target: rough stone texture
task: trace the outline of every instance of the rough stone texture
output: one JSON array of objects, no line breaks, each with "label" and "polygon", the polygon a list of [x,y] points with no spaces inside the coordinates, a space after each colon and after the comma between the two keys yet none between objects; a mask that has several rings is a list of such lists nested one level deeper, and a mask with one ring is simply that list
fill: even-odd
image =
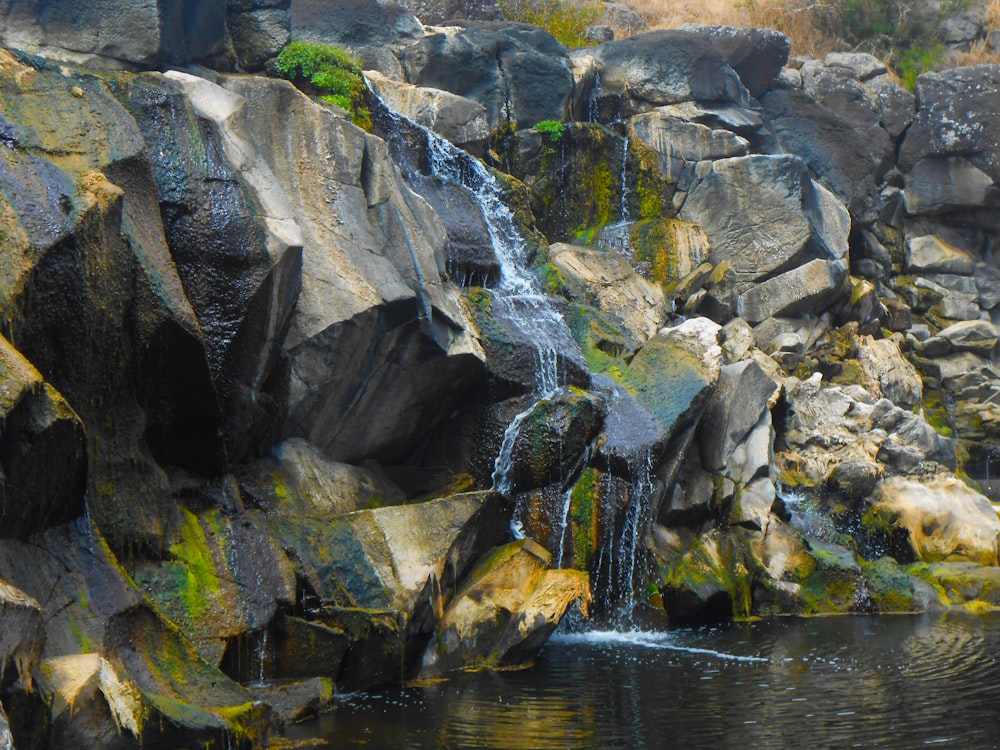
[{"label": "rough stone texture", "polygon": [[847,288],[845,284],[847,270],[843,262],[816,259],[752,286],[736,299],[736,313],[750,324],[756,324],[773,317],[789,317],[814,312],[820,312],[834,302],[846,295]]},{"label": "rough stone texture", "polygon": [[907,212],[916,215],[932,215],[983,206],[996,206],[1000,200],[991,177],[963,156],[931,157],[919,160],[905,175],[903,195]]},{"label": "rough stone texture", "polygon": [[664,295],[662,289],[639,276],[625,259],[615,254],[555,242],[549,249],[549,260],[560,272],[568,287],[569,298],[590,304],[608,313],[617,314],[633,336],[640,340],[648,339],[661,327],[664,315]]},{"label": "rough stone texture", "polygon": [[937,235],[925,235],[909,239],[906,248],[906,266],[909,271],[917,273],[939,273],[969,276],[973,274],[975,269],[975,257],[967,251],[952,245]]},{"label": "rough stone texture", "polygon": [[226,0],[139,0],[122,4],[99,0],[86,0],[69,5],[61,3],[42,5],[32,0],[4,0],[0,5],[0,37],[6,46],[69,61],[100,66],[157,67],[164,65],[182,65],[211,58],[224,52]]},{"label": "rough stone texture", "polygon": [[863,82],[887,73],[888,69],[883,61],[873,55],[866,53],[856,53],[834,52],[826,55],[823,62],[827,66],[838,66],[850,69],[859,80]]},{"label": "rough stone texture", "polygon": [[721,368],[718,384],[706,408],[704,417],[699,427],[698,441],[703,467],[711,471],[719,471],[726,467],[737,445],[743,441],[759,421],[763,413],[773,406],[781,392],[781,388],[754,360],[744,360]]},{"label": "rough stone texture", "polygon": [[493,551],[482,559],[468,577],[463,587],[446,610],[423,659],[422,675],[436,675],[472,664],[491,667],[509,667],[529,664],[572,604],[579,601],[584,610],[590,602],[589,577],[585,572],[571,570],[548,570],[552,555],[527,538]]},{"label": "rough stone texture", "polygon": [[425,24],[440,25],[450,21],[462,20],[485,21],[502,21],[504,17],[497,0],[401,0],[400,5],[407,8]]},{"label": "rough stone texture", "polygon": [[378,73],[366,72],[367,80],[377,95],[394,111],[435,132],[461,148],[482,157],[490,131],[486,110],[483,105],[468,98],[437,89],[415,86],[391,80]]},{"label": "rough stone texture", "polygon": [[791,44],[788,38],[776,30],[726,26],[683,24],[680,30],[698,35],[710,42],[713,47],[737,73],[752,96],[759,97],[770,87],[788,60]]},{"label": "rough stone texture", "polygon": [[5,674],[8,667],[13,665],[21,683],[29,690],[33,688],[33,676],[39,665],[45,640],[45,630],[42,607],[37,601],[14,586],[0,579],[0,654],[0,679]]},{"label": "rough stone texture", "polygon": [[674,116],[665,108],[659,108],[650,112],[630,118],[628,122],[629,137],[642,141],[656,152],[660,171],[672,181],[681,181],[685,169],[703,160],[711,160],[748,155],[750,146],[747,140],[727,130],[715,129]]},{"label": "rough stone texture", "polygon": [[925,74],[918,78],[916,91],[917,109],[913,123],[907,132],[899,151],[899,165],[904,172],[910,172],[920,160],[930,157],[960,156],[994,180],[1000,179],[1000,125],[992,114],[1000,107],[1000,65],[978,65]]},{"label": "rough stone texture", "polygon": [[376,0],[291,0],[289,12],[291,17],[291,35],[295,40],[328,44],[336,44],[354,47],[372,44],[382,45],[420,38],[424,33],[422,25],[411,13],[397,4],[381,3]]},{"label": "rough stone texture", "polygon": [[765,117],[773,130],[781,153],[794,154],[802,158],[809,167],[845,204],[853,216],[866,223],[874,218],[880,182],[893,163],[894,146],[890,137],[879,125],[877,116],[859,84],[853,81],[859,88],[851,95],[862,99],[851,107],[840,100],[845,97],[828,94],[830,101],[827,106],[799,90],[772,90],[761,98]]},{"label": "rough stone texture", "polygon": [[977,320],[958,322],[940,331],[935,337],[946,341],[951,351],[967,351],[987,356],[994,350],[1000,338],[1000,333],[995,325],[987,321]]},{"label": "rough stone texture", "polygon": [[567,119],[573,87],[573,76],[565,49],[550,35],[541,29],[521,26],[479,27],[472,26],[455,32],[432,34],[405,48],[400,56],[408,82],[421,86],[442,89],[473,100],[485,106],[491,130],[510,121],[519,129],[529,128],[539,121],[550,119],[561,121]]},{"label": "rough stone texture", "polygon": [[858,357],[866,380],[865,385],[876,399],[885,397],[903,409],[911,410],[923,401],[923,385],[921,377],[914,367],[903,355],[900,349],[901,336],[897,335],[891,338],[875,339],[871,336],[862,336],[858,342]]},{"label": "rough stone texture", "polygon": [[866,516],[866,524],[871,528],[901,529],[905,531],[914,557],[925,562],[974,562],[994,566],[1000,564],[1000,521],[994,508],[987,499],[953,476],[940,476],[921,480],[897,477],[884,481],[871,501],[871,506]]},{"label": "rough stone texture", "polygon": [[389,157],[384,143],[318,106],[285,82],[231,77],[224,85],[245,100],[232,126],[255,146],[258,163],[268,170],[279,217],[294,217],[301,234],[303,250],[302,287],[286,342],[291,360],[291,398],[286,434],[303,436],[334,460],[399,456],[448,409],[442,405],[461,394],[462,386],[478,376],[481,350],[470,334],[465,309],[454,288],[444,282],[444,232],[434,212],[412,192]]},{"label": "rough stone texture", "polygon": [[676,30],[650,32],[626,39],[605,43],[585,53],[593,56],[600,74],[600,94],[623,96],[631,100],[630,110],[643,111],[657,106],[688,101],[744,104],[748,103],[748,93],[736,72],[714,48],[710,42],[699,34]]},{"label": "rough stone texture", "polygon": [[694,188],[681,209],[680,217],[703,224],[712,246],[710,262],[714,264],[727,260],[740,280],[759,280],[814,259],[837,260],[845,258],[850,221],[846,211],[828,192],[813,183],[803,162],[794,156],[754,156],[719,160],[713,163],[710,172]]},{"label": "rough stone texture", "polygon": [[262,70],[267,62],[276,57],[291,40],[291,21],[287,8],[275,7],[261,7],[243,12],[229,12],[227,19],[227,27],[237,58],[238,63],[243,70],[250,72]]},{"label": "rough stone texture", "polygon": [[915,114],[915,98],[912,93],[899,85],[888,81],[873,81],[869,87],[874,96],[874,100],[879,114],[879,123],[893,139],[897,140],[901,137],[912,122]]}]

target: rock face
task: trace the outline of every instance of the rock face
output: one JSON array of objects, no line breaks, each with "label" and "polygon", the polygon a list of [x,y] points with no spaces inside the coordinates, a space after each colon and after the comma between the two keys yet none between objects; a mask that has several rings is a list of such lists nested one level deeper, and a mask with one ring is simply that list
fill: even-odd
[{"label": "rock face", "polygon": [[[334,692],[468,669],[527,666],[575,601],[611,624],[646,601],[677,622],[773,615],[1000,607],[995,447],[1000,438],[995,118],[996,67],[982,66],[921,76],[915,97],[895,84],[880,61],[858,53],[789,61],[787,40],[775,32],[707,26],[640,34],[569,52],[541,28],[480,20],[427,29],[415,18],[493,17],[495,4],[230,0],[224,3],[138,3],[115,15],[88,1],[69,9],[0,2],[3,41],[60,61],[0,50],[0,417],[0,703],[0,744],[54,748],[270,744],[278,724],[328,707]],[[385,74],[368,76],[371,133],[351,123],[347,112],[281,80],[232,72],[268,69],[289,34],[346,45]],[[620,8],[608,7],[607,23],[637,26]]]}]

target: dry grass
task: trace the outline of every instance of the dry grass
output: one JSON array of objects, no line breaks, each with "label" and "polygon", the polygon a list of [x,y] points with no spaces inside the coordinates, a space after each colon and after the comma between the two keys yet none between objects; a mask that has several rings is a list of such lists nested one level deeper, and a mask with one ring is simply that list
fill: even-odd
[{"label": "dry grass", "polygon": [[[1000,54],[989,51],[987,40],[983,40],[973,45],[972,49],[967,52],[957,52],[954,58],[954,64],[958,66],[965,66],[986,63],[1000,63]],[[987,16],[987,23],[990,32],[1000,30],[1000,0],[990,0]]]}]

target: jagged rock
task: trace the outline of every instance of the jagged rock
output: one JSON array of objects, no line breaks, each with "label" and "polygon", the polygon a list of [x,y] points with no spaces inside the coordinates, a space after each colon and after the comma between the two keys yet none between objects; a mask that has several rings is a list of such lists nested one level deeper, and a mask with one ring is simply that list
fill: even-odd
[{"label": "jagged rock", "polygon": [[268,626],[279,605],[292,605],[296,600],[294,568],[276,542],[257,525],[227,517],[215,509],[198,515],[182,509],[181,525],[177,537],[164,540],[169,546],[165,561],[138,561],[130,572],[135,583],[157,610],[180,628],[205,660],[215,664],[221,660],[227,641]]},{"label": "jagged rock", "polygon": [[885,480],[870,501],[870,506],[863,520],[870,533],[883,533],[890,536],[901,530],[913,558],[924,562],[965,561],[995,566],[1000,562],[1000,523],[996,511],[987,499],[953,476],[942,475],[926,479],[911,479],[896,477]]},{"label": "jagged rock", "polygon": [[283,724],[297,723],[330,711],[333,705],[334,687],[330,678],[314,677],[292,682],[284,682],[274,685],[252,686],[248,689],[256,702],[266,703],[272,708],[278,720]]},{"label": "jagged rock", "polygon": [[637,275],[627,261],[619,255],[555,242],[549,249],[549,260],[559,271],[568,288],[568,298],[587,303],[605,312],[618,315],[637,340],[645,340],[655,334],[662,324],[664,316],[664,297],[662,289]]},{"label": "jagged rock", "polygon": [[478,156],[483,156],[490,131],[486,110],[483,105],[471,99],[438,89],[415,86],[392,80],[373,70],[365,73],[369,84],[378,96],[394,111],[421,125],[430,129],[461,148]]},{"label": "jagged rock", "polygon": [[281,51],[291,40],[291,19],[287,6],[269,7],[269,0],[257,4],[247,3],[248,9],[234,9],[231,1],[227,18],[227,27],[240,67],[244,70],[250,72],[262,70],[267,62],[277,57]]},{"label": "jagged rock", "polygon": [[719,325],[705,318],[694,318],[677,326],[662,329],[639,350],[621,376],[622,383],[640,405],[652,413],[663,429],[671,437],[677,435],[681,429],[699,418],[718,379],[721,369],[722,351],[718,344]]},{"label": "jagged rock", "polygon": [[752,431],[764,412],[773,406],[781,392],[781,385],[773,380],[752,360],[744,360],[734,364],[730,364],[721,368],[718,384],[707,406],[698,431],[698,440],[701,453],[702,465],[708,470],[719,472],[729,464],[734,450]]},{"label": "jagged rock", "polygon": [[[273,437],[282,414],[279,394],[270,386],[279,370],[281,344],[288,331],[301,286],[302,236],[286,203],[276,193],[270,174],[239,125],[244,99],[204,79],[180,72],[169,72],[167,79],[144,80],[131,87],[125,99],[150,147],[167,240],[187,296],[195,310],[204,335],[209,362],[220,398],[229,459],[238,460],[250,452],[257,453]],[[177,128],[173,123],[197,118],[199,128]]]},{"label": "jagged rock", "polygon": [[682,119],[669,114],[667,108],[659,108],[650,112],[630,118],[628,122],[629,137],[640,140],[656,152],[659,170],[672,181],[681,181],[684,171],[700,161],[742,156],[749,154],[749,141],[727,130],[717,129]]},{"label": "jagged rock", "polygon": [[450,21],[463,20],[488,21],[501,21],[505,18],[497,0],[403,0],[400,4],[410,10],[425,24],[440,25]]},{"label": "jagged rock", "polygon": [[649,31],[649,24],[641,14],[626,4],[615,2],[605,2],[603,5],[604,13],[601,20],[617,32],[618,36],[632,36]]},{"label": "jagged rock", "polygon": [[494,550],[480,560],[446,610],[424,655],[421,673],[430,676],[468,666],[487,667],[509,667],[530,664],[571,605],[577,601],[585,611],[590,601],[589,576],[585,572],[573,570],[550,570],[551,554],[527,538]]},{"label": "jagged rock", "polygon": [[745,358],[750,351],[756,344],[756,339],[753,330],[749,324],[741,318],[735,318],[725,324],[720,331],[720,344],[723,352],[724,360],[727,365],[736,364]]},{"label": "jagged rock", "polygon": [[0,337],[0,438],[7,447],[2,463],[4,508],[0,536],[24,538],[38,531],[64,522],[83,513],[86,470],[84,425],[56,389],[43,381],[41,374],[4,338]]},{"label": "jagged rock", "polygon": [[847,288],[845,284],[847,270],[843,262],[816,259],[808,262],[789,271],[756,284],[739,296],[736,301],[736,313],[752,325],[774,317],[789,317],[813,311],[822,311],[840,298],[846,296]]},{"label": "jagged rock", "polygon": [[959,380],[969,373],[976,373],[989,366],[989,360],[979,354],[968,351],[963,351],[931,360],[930,364],[933,372],[938,376],[943,385],[947,388],[956,386]]},{"label": "jagged rock", "polygon": [[562,480],[569,476],[600,427],[604,409],[600,400],[591,394],[561,389],[551,397],[539,400],[521,422],[511,450],[511,467],[509,478],[513,490],[524,491]]},{"label": "jagged rock", "polygon": [[930,157],[919,160],[905,175],[903,195],[907,211],[915,215],[931,215],[984,206],[996,206],[1000,200],[991,177],[962,156]]},{"label": "jagged rock", "polygon": [[923,159],[930,157],[961,157],[994,180],[1000,179],[1000,162],[995,145],[1000,139],[1000,126],[990,113],[997,110],[997,100],[1000,95],[1000,66],[987,64],[923,74],[917,79],[916,94],[918,106],[913,123],[907,132],[899,151],[899,165],[904,173],[909,172]]},{"label": "jagged rock", "polygon": [[528,128],[543,120],[565,121],[569,109],[573,86],[573,76],[565,49],[549,34],[539,28],[512,26],[470,27],[453,32],[432,34],[405,48],[400,55],[408,82],[421,86],[442,89],[478,102],[486,108],[490,130],[510,122],[519,129]]},{"label": "jagged rock", "polygon": [[113,707],[121,725],[127,727],[142,745],[179,746],[189,742],[204,742],[220,735],[239,741],[264,744],[274,734],[276,721],[269,707],[254,701],[246,690],[201,658],[180,632],[164,623],[146,606],[138,605],[113,616],[108,622],[103,641],[106,658],[114,673],[112,677],[119,685]]},{"label": "jagged rock", "polygon": [[45,641],[45,626],[42,607],[36,600],[0,578],[0,661],[0,681],[4,681],[8,666],[14,665],[18,680],[27,691],[33,689],[33,677],[39,666]]},{"label": "jagged rock", "polygon": [[827,66],[837,66],[850,69],[859,80],[863,82],[886,74],[888,70],[884,62],[873,55],[866,53],[857,53],[833,52],[826,55],[823,62]]},{"label": "jagged rock", "polygon": [[6,46],[67,61],[99,67],[135,67],[154,68],[166,65],[183,65],[212,58],[221,54],[225,46],[226,0],[145,0],[119,5],[111,13],[103,0],[84,0],[71,6],[63,5],[44,7],[27,0],[6,0],[1,7],[0,36]]},{"label": "jagged rock", "polygon": [[798,155],[850,210],[851,215],[866,223],[873,219],[878,200],[878,187],[893,163],[894,145],[891,138],[878,124],[878,119],[860,84],[854,81],[857,88],[850,94],[863,100],[846,109],[841,101],[831,101],[829,107],[815,100],[803,91],[792,89],[770,91],[761,98],[765,117],[773,131],[781,153]]},{"label": "jagged rock", "polygon": [[940,331],[935,337],[945,341],[951,351],[967,351],[987,356],[994,350],[1000,336],[996,326],[988,321],[975,320],[956,323]]},{"label": "jagged rock", "polygon": [[0,705],[0,747],[11,750],[14,750],[13,738],[10,731],[8,719],[2,705]]},{"label": "jagged rock", "polygon": [[243,495],[257,507],[270,507],[279,501],[284,507],[297,508],[306,513],[320,513],[341,514],[369,508],[403,504],[405,494],[388,479],[375,471],[329,460],[302,438],[290,438],[275,446],[271,456],[241,470],[240,482]]},{"label": "jagged rock", "polygon": [[728,517],[729,523],[760,531],[765,529],[770,521],[772,508],[776,498],[776,489],[770,475],[770,468],[773,464],[774,435],[770,411],[765,411],[757,422],[740,443],[736,445],[724,473],[733,483],[733,494],[728,497],[723,493],[721,500],[732,500]]},{"label": "jagged rock", "polygon": [[434,213],[410,189],[389,157],[384,143],[314,103],[283,81],[232,77],[222,83],[245,100],[234,117],[232,128],[256,147],[256,163],[270,172],[277,216],[294,218],[301,231],[303,249],[302,288],[286,343],[291,361],[290,406],[286,434],[304,436],[330,458],[346,461],[367,457],[392,458],[408,452],[411,442],[446,414],[465,386],[481,375],[482,351],[470,334],[467,313],[455,289],[443,281],[444,232]]},{"label": "jagged rock", "polygon": [[595,379],[595,385],[606,396],[607,410],[602,432],[597,442],[597,456],[601,465],[611,467],[623,474],[629,474],[629,464],[639,455],[661,456],[671,439],[670,425],[663,424],[654,410],[651,399],[641,405],[631,395],[632,387],[612,381],[604,375]]},{"label": "jagged rock", "polygon": [[644,111],[654,107],[693,100],[699,102],[747,104],[749,95],[736,72],[701,34],[678,30],[663,30],[605,43],[593,49],[578,53],[594,58],[600,75],[600,95],[628,98],[627,114]]},{"label": "jagged rock", "polygon": [[681,218],[701,223],[711,243],[710,261],[715,265],[727,259],[740,281],[762,280],[776,272],[815,259],[838,260],[846,257],[850,219],[844,207],[826,191],[811,180],[805,165],[797,157],[756,155],[720,160],[712,163],[711,170],[693,189],[687,198],[680,213]]},{"label": "jagged rock", "polygon": [[713,47],[737,73],[752,96],[759,97],[770,87],[788,60],[792,42],[784,35],[773,29],[764,29],[728,26],[683,24],[680,30],[698,35],[710,42]]},{"label": "jagged rock", "polygon": [[383,3],[373,0],[290,0],[291,34],[295,40],[328,44],[339,44],[355,47],[372,44],[382,45],[417,39],[425,35],[422,25],[409,11],[397,4]]},{"label": "jagged rock", "polygon": [[885,397],[901,408],[911,410],[923,401],[923,385],[921,377],[913,366],[903,355],[900,349],[901,336],[876,340],[871,336],[863,336],[858,341],[858,359],[866,380],[866,385],[876,399]]},{"label": "jagged rock", "polygon": [[868,89],[873,92],[875,105],[879,114],[879,123],[882,127],[894,140],[898,140],[906,131],[913,120],[916,107],[914,94],[902,87],[890,81],[878,82],[872,81]]},{"label": "jagged rock", "polygon": [[909,239],[906,248],[906,264],[909,271],[917,273],[940,273],[971,276],[975,269],[975,258],[967,251],[952,245],[936,235],[925,235]]}]

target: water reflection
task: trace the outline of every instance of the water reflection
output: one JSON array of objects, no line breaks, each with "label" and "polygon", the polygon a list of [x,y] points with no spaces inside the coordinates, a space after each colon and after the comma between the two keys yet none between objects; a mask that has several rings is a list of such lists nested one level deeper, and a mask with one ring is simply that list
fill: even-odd
[{"label": "water reflection", "polygon": [[775,620],[716,628],[621,634],[606,632],[557,636],[544,651],[535,670],[461,675],[443,683],[344,697],[334,714],[310,725],[289,730],[289,737],[325,737],[326,748],[660,748],[911,747],[934,746],[984,748],[1000,746],[999,616],[855,617]]}]

